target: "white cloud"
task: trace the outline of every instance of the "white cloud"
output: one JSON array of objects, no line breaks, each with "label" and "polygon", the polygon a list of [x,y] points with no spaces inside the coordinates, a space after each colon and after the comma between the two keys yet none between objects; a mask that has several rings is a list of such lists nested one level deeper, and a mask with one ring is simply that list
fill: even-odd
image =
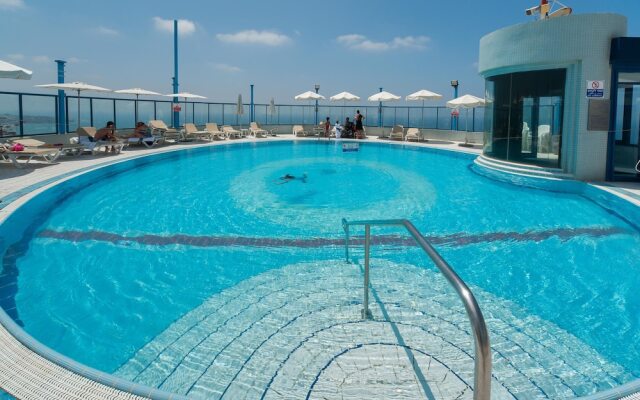
[{"label": "white cloud", "polygon": [[[196,26],[194,22],[189,20],[183,19],[178,19],[178,33],[182,35],[189,35],[195,32]],[[162,31],[173,33],[173,20],[169,19],[163,19],[159,17],[153,17],[154,24],[156,29]]]},{"label": "white cloud", "polygon": [[216,37],[220,41],[229,43],[250,44],[255,44],[271,46],[279,46],[287,44],[291,42],[291,38],[285,35],[270,31],[246,30],[231,34],[217,34]]},{"label": "white cloud", "polygon": [[405,48],[421,50],[426,48],[428,43],[430,42],[430,38],[425,36],[414,36],[396,37],[387,42],[377,41],[373,41],[367,38],[366,36],[358,34],[348,34],[348,35],[337,36],[337,41],[348,48],[366,51],[385,51]]},{"label": "white cloud", "polygon": [[98,26],[100,27],[96,28],[96,32],[99,34],[107,36],[116,36],[120,35],[119,31],[109,28],[102,26]]},{"label": "white cloud", "polygon": [[23,60],[26,57],[22,54],[15,53],[17,54],[8,54],[7,56],[10,60],[17,61]]},{"label": "white cloud", "polygon": [[48,63],[52,61],[48,56],[44,55],[39,55],[37,56],[33,56],[32,59],[34,62],[39,63]]},{"label": "white cloud", "polygon": [[221,71],[231,73],[236,73],[241,71],[241,68],[235,66],[222,63],[215,63],[214,62],[213,67]]},{"label": "white cloud", "polygon": [[24,8],[25,4],[23,0],[0,0],[0,9],[17,9]]}]

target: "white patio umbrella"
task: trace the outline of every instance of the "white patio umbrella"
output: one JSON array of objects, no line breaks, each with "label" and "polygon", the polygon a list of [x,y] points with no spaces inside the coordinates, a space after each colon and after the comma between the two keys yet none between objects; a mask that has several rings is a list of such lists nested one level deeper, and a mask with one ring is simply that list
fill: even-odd
[{"label": "white patio umbrella", "polygon": [[26,69],[4,61],[0,60],[0,78],[27,80],[31,79],[32,75],[32,71]]},{"label": "white patio umbrella", "polygon": [[[468,125],[468,110],[471,108],[480,107],[485,105],[485,100],[481,98],[472,95],[466,94],[455,99],[451,100],[446,103],[446,107],[455,109],[462,108],[467,109],[466,113],[467,113],[465,120],[465,131],[467,131]],[[465,135],[465,144],[468,144],[468,139]]]},{"label": "white patio umbrella", "polygon": [[77,118],[78,127],[80,127],[80,91],[90,91],[107,92],[112,90],[80,82],[72,82],[70,83],[58,83],[52,84],[36,85],[36,87],[48,88],[52,89],[61,90],[73,90],[77,91],[78,98],[77,101],[78,105]]},{"label": "white patio umbrella", "polygon": [[360,97],[349,92],[344,91],[342,92],[330,97],[329,101],[343,101],[342,115],[341,119],[344,119],[344,105],[345,107],[347,101],[359,101]]},{"label": "white patio umbrella", "polygon": [[195,94],[194,94],[187,92],[179,92],[181,93],[177,93],[164,95],[166,97],[171,97],[184,98],[185,104],[185,123],[186,121],[186,109],[187,109],[186,105],[187,99],[206,99],[206,97]]},{"label": "white patio umbrella", "polygon": [[[300,94],[294,97],[295,100],[300,101],[310,101],[323,100],[326,98],[325,97],[317,93],[311,91],[307,91],[305,92]],[[304,107],[303,109],[303,123],[304,121]]]},{"label": "white patio umbrella", "polygon": [[[368,101],[382,103],[380,102],[396,101],[401,99],[401,97],[385,91],[383,91],[375,94],[369,97],[368,96]],[[382,108],[380,104],[379,111],[379,116],[380,120],[379,125],[382,126]]]},{"label": "white patio umbrella", "polygon": [[459,97],[455,99],[449,101],[445,104],[449,108],[473,108],[485,105],[485,100],[469,94],[464,95]]},{"label": "white patio umbrella", "polygon": [[271,98],[269,105],[269,113],[271,116],[271,123],[273,123],[273,118],[276,113],[276,108],[274,98]]},{"label": "white patio umbrella", "polygon": [[131,89],[127,89],[115,90],[114,93],[127,94],[131,94],[136,96],[135,111],[135,121],[137,124],[138,118],[138,104],[139,96],[142,95],[162,95],[159,93],[139,88],[129,88]]},{"label": "white patio umbrella", "polygon": [[441,99],[442,95],[423,89],[423,90],[418,91],[407,96],[406,96],[405,100],[410,101],[422,101],[421,122],[421,127],[424,127],[424,106],[425,100],[434,100]]},{"label": "white patio umbrella", "polygon": [[[244,108],[242,100],[242,96],[240,93],[238,96],[236,107],[236,114],[237,116],[241,116],[244,115]],[[241,120],[240,122],[240,128],[241,126]]]}]

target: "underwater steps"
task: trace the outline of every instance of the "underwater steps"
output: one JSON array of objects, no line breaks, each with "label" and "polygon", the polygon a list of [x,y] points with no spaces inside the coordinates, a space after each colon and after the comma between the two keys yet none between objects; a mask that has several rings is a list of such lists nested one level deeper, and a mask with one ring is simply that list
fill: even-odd
[{"label": "underwater steps", "polygon": [[[372,320],[362,320],[362,273],[360,265],[335,260],[291,265],[250,278],[212,297],[177,321],[142,348],[116,372],[116,376],[195,399],[406,398],[471,399],[473,382],[473,343],[468,320],[459,299],[439,273],[418,267],[375,259],[371,263],[371,302]],[[631,379],[620,366],[608,362],[588,346],[551,323],[527,314],[516,305],[474,288],[490,330],[493,358],[492,398],[534,399],[575,397],[614,386]]]}]

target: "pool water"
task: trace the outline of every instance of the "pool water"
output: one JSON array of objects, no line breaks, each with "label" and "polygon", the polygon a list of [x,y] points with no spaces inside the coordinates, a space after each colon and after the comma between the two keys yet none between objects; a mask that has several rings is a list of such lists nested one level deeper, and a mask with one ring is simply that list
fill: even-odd
[{"label": "pool water", "polygon": [[[362,250],[354,247],[354,264],[345,263],[341,220],[406,218],[411,220],[478,295],[490,332],[494,354],[494,392],[517,398],[559,398],[593,393],[640,377],[640,221],[623,208],[603,207],[589,195],[562,192],[562,182],[552,191],[518,186],[485,177],[468,155],[363,142],[358,152],[343,152],[339,142],[226,145],[181,151],[151,163],[132,163],[128,170],[102,176],[61,196],[51,196],[32,233],[6,249],[3,262],[3,307],[25,330],[46,345],[82,363],[148,385],[198,398],[235,398],[250,387],[258,397],[275,398],[282,390],[311,398],[326,395],[344,378],[358,375],[345,372],[377,354],[400,371],[393,376],[421,376],[401,358],[410,350],[418,366],[440,365],[433,378],[395,383],[416,392],[468,397],[473,380],[472,346],[464,310],[423,254],[401,237],[405,232],[393,229],[374,229],[379,244],[373,246],[372,288],[380,294],[373,306],[375,322],[360,321]],[[286,381],[286,370],[306,370],[310,375]],[[374,361],[367,382],[384,380]],[[318,357],[318,348],[326,349],[327,360]],[[390,320],[405,328],[389,330]],[[16,218],[8,220],[1,229],[10,229]],[[306,348],[317,338],[323,346]],[[337,319],[347,328],[331,328]],[[350,390],[363,390],[356,381]],[[267,292],[259,285],[269,281]]]}]

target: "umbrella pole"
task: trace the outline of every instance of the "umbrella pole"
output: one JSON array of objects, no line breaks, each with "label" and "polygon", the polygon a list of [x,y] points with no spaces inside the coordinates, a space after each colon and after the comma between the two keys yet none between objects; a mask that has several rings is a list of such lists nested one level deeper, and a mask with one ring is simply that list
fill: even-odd
[{"label": "umbrella pole", "polygon": [[134,128],[137,124],[138,120],[138,102],[139,96],[137,93],[136,95],[135,110],[134,115],[135,113],[134,124]]},{"label": "umbrella pole", "polygon": [[77,128],[80,128],[80,91],[78,88],[77,93],[78,97],[77,98]]},{"label": "umbrella pole", "polygon": [[424,106],[425,102],[423,98],[422,102],[421,119],[421,128],[425,129],[424,128]]}]

